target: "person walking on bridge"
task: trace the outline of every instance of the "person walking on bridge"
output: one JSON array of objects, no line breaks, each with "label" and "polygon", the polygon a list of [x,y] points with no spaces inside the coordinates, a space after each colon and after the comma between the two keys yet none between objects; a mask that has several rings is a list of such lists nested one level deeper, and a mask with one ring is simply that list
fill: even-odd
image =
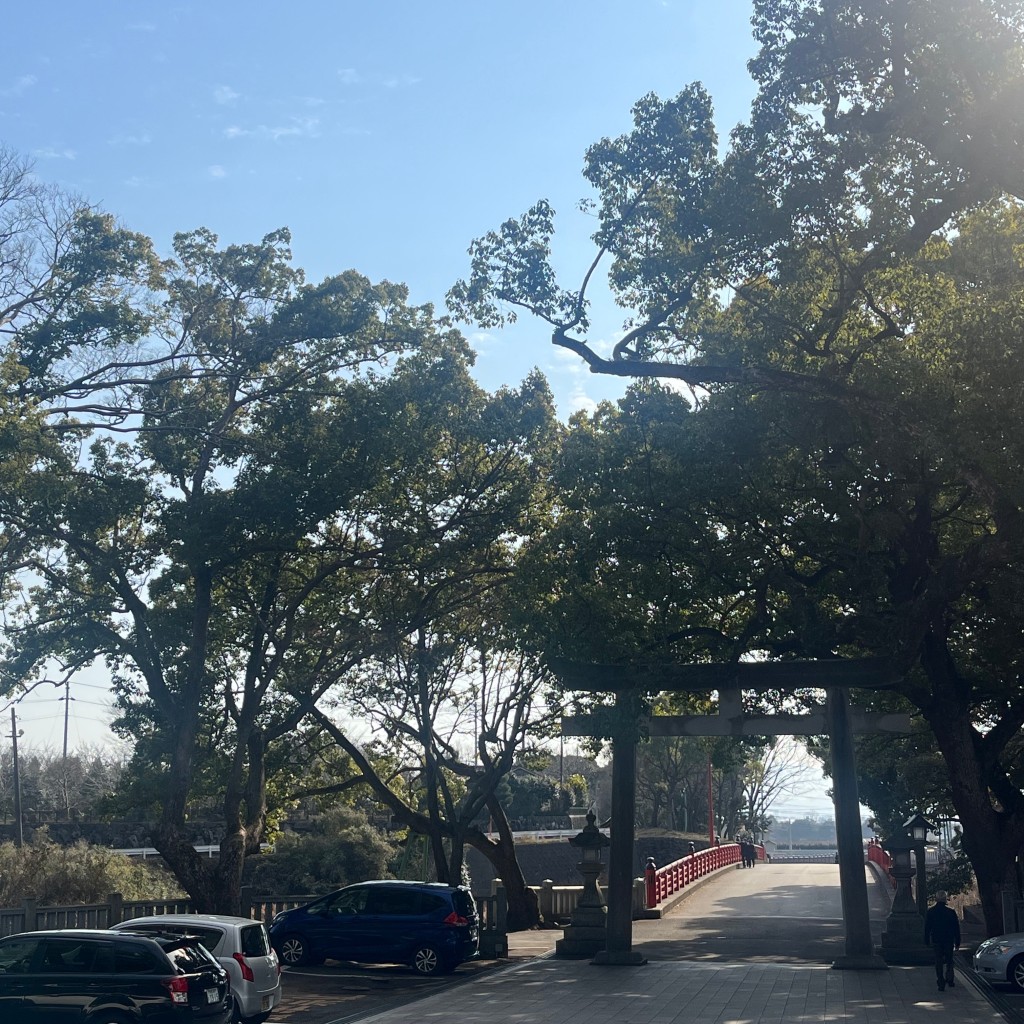
[{"label": "person walking on bridge", "polygon": [[924,944],[931,944],[934,950],[937,987],[939,991],[943,991],[946,985],[954,987],[953,951],[960,948],[961,936],[959,918],[955,911],[947,906],[948,895],[943,889],[935,893],[935,903],[925,914]]}]

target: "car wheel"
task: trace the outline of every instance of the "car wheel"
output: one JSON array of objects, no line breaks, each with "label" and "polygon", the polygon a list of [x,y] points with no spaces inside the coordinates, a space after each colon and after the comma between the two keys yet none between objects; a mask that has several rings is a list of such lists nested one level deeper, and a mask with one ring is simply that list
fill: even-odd
[{"label": "car wheel", "polygon": [[1024,956],[1018,956],[1011,961],[1008,968],[1007,975],[1008,981],[1019,991],[1024,992]]},{"label": "car wheel", "polygon": [[425,976],[433,976],[443,972],[445,965],[439,953],[433,946],[425,945],[416,948],[411,959],[411,966],[416,973]]},{"label": "car wheel", "polygon": [[310,955],[308,947],[304,940],[298,935],[291,934],[284,937],[277,951],[280,958],[287,966],[294,966],[311,963],[313,959]]}]

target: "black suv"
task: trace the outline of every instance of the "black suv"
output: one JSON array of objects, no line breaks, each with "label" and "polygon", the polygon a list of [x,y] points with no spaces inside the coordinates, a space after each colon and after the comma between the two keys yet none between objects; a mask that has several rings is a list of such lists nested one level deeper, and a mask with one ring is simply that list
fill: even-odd
[{"label": "black suv", "polygon": [[271,942],[285,965],[322,962],[327,958],[364,963],[406,963],[420,974],[427,975],[454,970],[457,965],[478,955],[478,919],[475,901],[469,888],[432,883],[385,880],[364,882],[343,888],[296,909],[277,914],[270,928]]},{"label": "black suv", "polygon": [[25,932],[0,939],[0,1021],[21,1024],[41,1024],[65,1020],[85,1021],[94,1024],[185,1024],[228,1024],[232,1013],[227,974],[207,950],[194,938],[156,938],[105,931],[69,930]]}]

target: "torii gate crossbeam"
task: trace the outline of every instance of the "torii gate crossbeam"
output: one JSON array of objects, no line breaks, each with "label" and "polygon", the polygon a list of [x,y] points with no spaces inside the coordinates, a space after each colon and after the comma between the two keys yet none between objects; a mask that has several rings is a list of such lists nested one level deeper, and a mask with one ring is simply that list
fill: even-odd
[{"label": "torii gate crossbeam", "polygon": [[[594,964],[639,964],[645,960],[632,949],[632,866],[634,841],[636,744],[642,726],[652,736],[793,735],[830,735],[833,763],[833,785],[847,954],[835,962],[835,968],[885,969],[885,961],[874,952],[870,931],[852,732],[908,732],[911,724],[907,715],[850,713],[846,688],[889,689],[899,678],[884,659],[804,662],[634,666],[588,665],[554,658],[548,663],[568,689],[616,693],[615,726],[612,737],[613,756],[612,809],[606,949],[595,956]],[[825,689],[827,696],[825,707],[805,715],[744,716],[741,703],[742,690]],[[638,694],[664,691],[698,692],[719,691],[719,715],[706,716],[647,716],[641,724],[634,710]],[[562,735],[602,735],[597,716],[565,716]]]}]

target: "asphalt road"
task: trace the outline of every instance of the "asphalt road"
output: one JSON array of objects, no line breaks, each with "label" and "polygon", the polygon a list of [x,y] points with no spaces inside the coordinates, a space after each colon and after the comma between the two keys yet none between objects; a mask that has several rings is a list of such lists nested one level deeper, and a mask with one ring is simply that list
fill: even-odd
[{"label": "asphalt road", "polygon": [[324,965],[284,968],[282,1002],[271,1018],[270,1024],[339,1024],[469,982],[482,973],[500,970],[519,960],[546,952],[562,932],[536,933],[541,941],[524,943],[524,952],[513,952],[511,958],[498,961],[475,961],[461,965],[454,973],[433,978],[420,977],[407,967],[386,965],[359,965],[328,960]]}]

